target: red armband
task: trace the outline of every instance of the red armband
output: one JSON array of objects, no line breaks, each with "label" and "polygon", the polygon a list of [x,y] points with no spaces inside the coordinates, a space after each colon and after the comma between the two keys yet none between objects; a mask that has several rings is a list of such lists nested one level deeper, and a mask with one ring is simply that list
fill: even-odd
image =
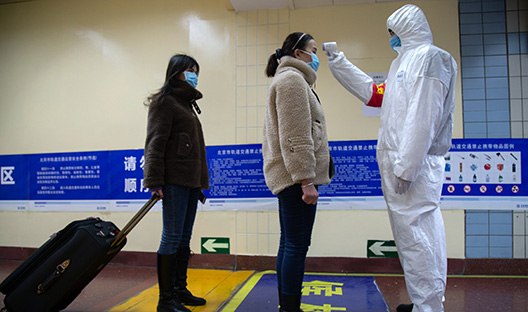
[{"label": "red armband", "polygon": [[385,88],[385,83],[383,83],[379,85],[373,84],[373,92],[372,96],[370,100],[366,105],[368,106],[375,107],[381,107]]}]

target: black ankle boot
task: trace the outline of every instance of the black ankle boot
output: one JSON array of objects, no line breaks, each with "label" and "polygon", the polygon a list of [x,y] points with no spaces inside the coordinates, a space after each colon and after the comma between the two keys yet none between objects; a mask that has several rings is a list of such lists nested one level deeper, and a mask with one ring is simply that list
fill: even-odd
[{"label": "black ankle boot", "polygon": [[401,304],[397,307],[396,311],[399,312],[412,312],[413,308],[413,304]]},{"label": "black ankle boot", "polygon": [[159,299],[157,307],[157,312],[191,312],[188,308],[184,307],[178,298],[174,290],[174,280],[175,272],[176,254],[170,255],[163,255],[157,254],[157,269],[159,288]]},{"label": "black ankle boot", "polygon": [[301,294],[295,295],[288,295],[279,293],[280,303],[280,308],[279,312],[302,312],[304,311],[300,309],[301,301]]},{"label": "black ankle boot", "polygon": [[175,291],[178,298],[183,304],[191,306],[200,306],[206,304],[206,300],[202,298],[194,296],[187,288],[187,272],[190,254],[190,247],[182,247],[178,249],[177,257],[176,272],[174,286]]}]

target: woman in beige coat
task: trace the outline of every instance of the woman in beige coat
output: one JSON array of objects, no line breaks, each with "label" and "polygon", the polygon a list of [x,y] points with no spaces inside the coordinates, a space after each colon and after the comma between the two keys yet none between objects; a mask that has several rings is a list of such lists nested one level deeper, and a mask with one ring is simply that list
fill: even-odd
[{"label": "woman in beige coat", "polygon": [[317,50],[315,42],[311,35],[297,32],[289,35],[285,40],[281,49],[277,49],[276,53],[270,56],[266,70],[267,77],[274,77],[268,93],[264,131],[263,144],[264,174],[267,185],[272,192],[278,196],[281,233],[279,249],[277,257],[277,274],[279,294],[280,311],[289,312],[301,312],[300,305],[303,275],[306,256],[310,244],[318,197],[318,186],[330,183],[329,169],[330,160],[324,113],[316,95],[311,88],[316,79],[316,72],[319,63],[316,54]]}]

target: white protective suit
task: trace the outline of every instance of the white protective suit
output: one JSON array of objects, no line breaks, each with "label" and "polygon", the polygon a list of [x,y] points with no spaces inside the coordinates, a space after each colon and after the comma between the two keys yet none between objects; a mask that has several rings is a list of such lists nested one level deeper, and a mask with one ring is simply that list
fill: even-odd
[{"label": "white protective suit", "polygon": [[[454,96],[457,65],[449,53],[433,45],[430,28],[423,12],[416,5],[405,5],[390,16],[387,21],[387,27],[400,37],[402,46],[397,48],[399,55],[391,64],[382,101],[380,126],[377,149],[377,158],[382,180],[382,189],[388,208],[389,217],[401,264],[404,270],[408,294],[414,306],[413,311],[444,311],[442,301],[446,286],[447,260],[444,224],[439,207],[444,175],[445,160],[443,156],[450,150],[453,125]],[[346,59],[343,52],[329,54],[329,66],[334,77],[350,92],[367,104],[373,95],[373,80]],[[402,180],[412,182],[407,192],[400,194],[395,193]]]}]

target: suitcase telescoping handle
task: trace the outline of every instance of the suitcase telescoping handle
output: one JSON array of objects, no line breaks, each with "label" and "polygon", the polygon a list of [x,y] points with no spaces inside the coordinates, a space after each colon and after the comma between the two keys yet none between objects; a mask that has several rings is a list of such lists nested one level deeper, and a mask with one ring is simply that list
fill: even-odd
[{"label": "suitcase telescoping handle", "polygon": [[117,236],[111,245],[111,247],[117,246],[122,243],[122,242],[130,232],[139,222],[146,215],[159,199],[159,195],[155,192],[147,202],[134,216],[126,225]]}]

